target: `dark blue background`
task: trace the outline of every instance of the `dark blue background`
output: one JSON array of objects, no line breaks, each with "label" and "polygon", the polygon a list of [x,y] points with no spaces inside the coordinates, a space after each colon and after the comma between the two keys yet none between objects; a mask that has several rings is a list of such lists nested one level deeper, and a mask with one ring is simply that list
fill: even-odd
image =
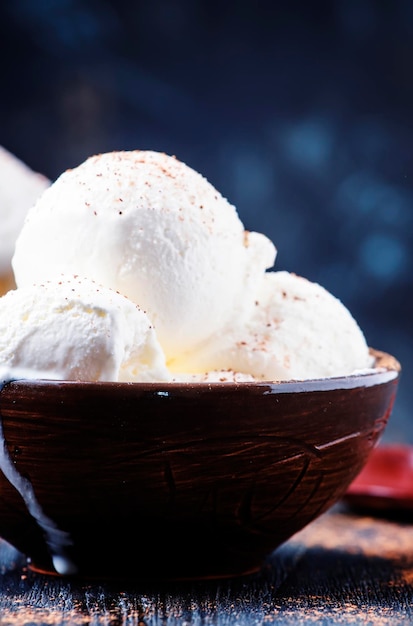
[{"label": "dark blue background", "polygon": [[246,227],[266,233],[278,247],[277,269],[288,269],[324,285],[348,306],[364,330],[370,345],[392,353],[402,362],[403,372],[398,399],[385,438],[413,442],[412,388],[413,152],[413,2],[409,0],[254,1],[178,0],[13,0],[0,7],[1,74],[0,143],[37,170],[53,178],[92,154],[115,149],[154,149],[171,153],[202,173],[236,206]]}]

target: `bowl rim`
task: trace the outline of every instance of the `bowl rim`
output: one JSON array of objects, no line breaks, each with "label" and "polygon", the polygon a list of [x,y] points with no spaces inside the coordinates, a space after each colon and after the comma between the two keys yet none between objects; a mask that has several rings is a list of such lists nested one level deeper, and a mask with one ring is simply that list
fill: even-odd
[{"label": "bowl rim", "polygon": [[321,378],[280,380],[280,381],[267,380],[245,381],[162,381],[128,382],[73,380],[67,380],[47,378],[32,378],[24,375],[23,369],[21,376],[17,375],[6,379],[0,379],[0,393],[10,384],[16,384],[20,388],[40,388],[69,389],[73,387],[90,391],[94,390],[111,388],[118,391],[131,388],[142,391],[147,391],[159,396],[167,396],[171,393],[187,392],[192,390],[198,393],[209,393],[214,390],[232,392],[242,390],[261,390],[265,393],[293,393],[317,391],[324,391],[376,386],[398,379],[401,372],[401,364],[395,357],[388,353],[371,348],[368,348],[375,361],[372,367],[358,370],[346,375]]}]

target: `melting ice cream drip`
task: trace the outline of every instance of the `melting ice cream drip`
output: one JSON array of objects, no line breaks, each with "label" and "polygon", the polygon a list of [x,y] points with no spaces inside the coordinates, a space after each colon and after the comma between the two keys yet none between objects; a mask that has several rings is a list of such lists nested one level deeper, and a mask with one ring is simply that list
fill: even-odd
[{"label": "melting ice cream drip", "polygon": [[[50,552],[53,564],[56,572],[62,575],[69,575],[77,573],[77,567],[66,554],[66,547],[72,545],[72,541],[69,533],[58,528],[55,522],[44,513],[42,508],[36,498],[33,487],[29,480],[20,475],[13,463],[8,451],[3,431],[3,425],[0,412],[0,469],[8,480],[16,489],[25,503],[30,514],[36,521],[39,526],[44,532],[45,540]],[[15,377],[7,380],[0,380],[0,392],[8,382],[16,381]]]}]

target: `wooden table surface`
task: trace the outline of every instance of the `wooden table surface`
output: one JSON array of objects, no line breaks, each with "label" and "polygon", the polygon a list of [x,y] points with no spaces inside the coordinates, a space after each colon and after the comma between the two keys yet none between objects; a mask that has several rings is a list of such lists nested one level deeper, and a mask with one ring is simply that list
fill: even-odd
[{"label": "wooden table surface", "polygon": [[36,626],[49,624],[72,625],[206,626],[253,626],[272,624],[357,624],[392,625],[413,623],[413,515],[398,520],[362,515],[348,509],[341,503],[298,534],[272,554],[262,572],[249,578],[160,586],[137,583],[81,583],[55,577],[47,577],[28,571],[21,563],[17,554],[6,544],[0,544],[1,569],[0,578],[0,625]]}]

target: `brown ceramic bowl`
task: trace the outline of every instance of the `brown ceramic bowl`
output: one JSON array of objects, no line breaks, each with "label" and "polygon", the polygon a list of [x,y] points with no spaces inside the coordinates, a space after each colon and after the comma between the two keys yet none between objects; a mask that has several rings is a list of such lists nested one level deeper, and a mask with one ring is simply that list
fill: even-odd
[{"label": "brown ceramic bowl", "polygon": [[0,395],[4,451],[0,455],[0,535],[28,557],[32,569],[91,578],[169,580],[221,577],[244,574],[261,568],[266,555],[334,504],[365,464],[391,413],[399,377],[399,365],[392,357],[377,352],[377,364],[383,369],[345,377],[312,381],[277,383],[149,384],[28,381],[6,383]]}]

